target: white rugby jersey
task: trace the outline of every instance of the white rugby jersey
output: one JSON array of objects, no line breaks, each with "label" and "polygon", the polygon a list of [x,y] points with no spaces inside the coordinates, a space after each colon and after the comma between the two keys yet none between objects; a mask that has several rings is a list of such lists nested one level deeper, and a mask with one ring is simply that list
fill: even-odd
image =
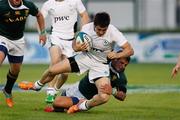
[{"label": "white rugby jersey", "polygon": [[94,24],[93,22],[88,24],[87,24],[82,27],[82,31],[86,33],[92,37],[92,47],[89,52],[86,52],[86,53],[89,57],[93,58],[98,61],[103,63],[107,63],[107,54],[113,50],[113,47],[115,43],[119,46],[121,47],[122,46],[127,42],[127,40],[123,34],[114,26],[110,24],[108,27],[107,31],[106,32],[103,36],[99,37],[97,36],[95,31],[94,28]]},{"label": "white rugby jersey", "polygon": [[61,38],[66,39],[70,39],[74,37],[74,25],[77,20],[78,13],[82,13],[86,10],[81,0],[69,0],[59,1],[53,0],[49,0],[43,4],[41,11],[43,15],[45,18],[49,15],[51,17],[52,23],[51,23],[53,28],[52,30],[52,34],[58,35]]}]

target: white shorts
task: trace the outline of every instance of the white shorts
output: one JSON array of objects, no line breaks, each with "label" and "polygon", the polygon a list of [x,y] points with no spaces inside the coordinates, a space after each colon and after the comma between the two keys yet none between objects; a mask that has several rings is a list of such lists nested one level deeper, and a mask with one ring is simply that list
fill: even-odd
[{"label": "white shorts", "polygon": [[11,41],[13,40],[10,40],[7,38],[0,35],[0,45],[1,45],[7,48],[8,54],[14,56],[24,56],[25,43],[24,38],[24,37],[21,38],[17,40]]},{"label": "white shorts", "polygon": [[89,75],[89,77],[90,83],[94,83],[93,79],[95,79],[101,77],[108,77],[109,75],[109,66],[108,64],[104,64],[100,62],[95,60],[96,59],[91,58],[85,53],[81,54],[79,54],[75,56],[75,59],[78,65],[80,71],[80,75],[81,74],[87,71],[88,71]]},{"label": "white shorts", "polygon": [[62,51],[62,53],[68,57],[70,57],[74,55],[75,53],[72,47],[72,40],[65,40],[61,38],[58,36],[54,35],[50,35],[49,37],[49,41],[51,45],[52,44],[59,46]]},{"label": "white shorts", "polygon": [[66,92],[66,96],[71,97],[77,97],[79,99],[85,99],[85,98],[81,93],[79,90],[78,85],[79,87],[79,82],[78,82],[74,84],[69,87],[65,90]]}]

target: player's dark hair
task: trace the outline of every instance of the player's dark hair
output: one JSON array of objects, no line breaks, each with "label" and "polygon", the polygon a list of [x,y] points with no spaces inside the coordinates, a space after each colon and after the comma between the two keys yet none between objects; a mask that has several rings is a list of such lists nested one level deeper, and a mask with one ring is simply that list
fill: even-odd
[{"label": "player's dark hair", "polygon": [[100,12],[96,14],[94,18],[94,26],[99,26],[103,28],[106,27],[108,27],[110,23],[110,17],[108,13],[104,12]]}]

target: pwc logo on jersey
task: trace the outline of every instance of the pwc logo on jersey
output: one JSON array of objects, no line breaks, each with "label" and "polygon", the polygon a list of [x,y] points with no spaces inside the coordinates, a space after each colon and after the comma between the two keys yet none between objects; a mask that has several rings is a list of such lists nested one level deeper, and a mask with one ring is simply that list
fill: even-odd
[{"label": "pwc logo on jersey", "polygon": [[57,23],[55,22],[60,21],[69,20],[69,16],[62,16],[58,17],[54,17],[54,22]]}]

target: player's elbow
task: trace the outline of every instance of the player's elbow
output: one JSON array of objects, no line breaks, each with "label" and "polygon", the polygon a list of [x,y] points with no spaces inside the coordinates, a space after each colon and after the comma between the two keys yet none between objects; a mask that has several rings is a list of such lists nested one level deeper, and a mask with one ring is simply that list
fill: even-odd
[{"label": "player's elbow", "polygon": [[129,53],[131,57],[133,54],[134,56],[134,52],[133,48],[131,48]]}]

